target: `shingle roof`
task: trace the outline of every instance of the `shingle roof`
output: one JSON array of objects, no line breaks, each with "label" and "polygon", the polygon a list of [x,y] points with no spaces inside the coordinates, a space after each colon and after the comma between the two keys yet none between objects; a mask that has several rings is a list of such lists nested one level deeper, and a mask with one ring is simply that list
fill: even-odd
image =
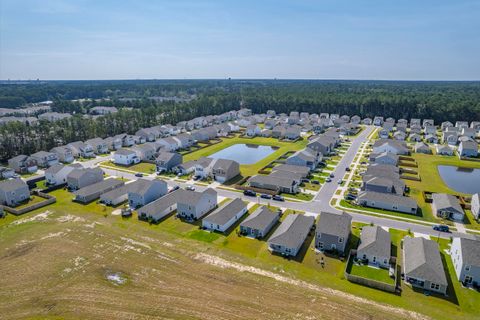
[{"label": "shingle roof", "polygon": [[213,188],[208,188],[202,192],[191,191],[184,193],[182,193],[178,199],[178,203],[180,203],[189,204],[194,206],[203,198],[204,194],[209,194],[213,196],[217,196],[217,193]]},{"label": "shingle roof", "polygon": [[46,169],[45,171],[46,175],[48,173],[55,174],[61,171],[65,166],[61,164],[55,164]]},{"label": "shingle roof", "polygon": [[460,241],[462,253],[462,259],[465,265],[480,267],[480,240],[478,239],[460,238]]},{"label": "shingle roof", "polygon": [[110,187],[124,185],[124,182],[120,180],[115,179],[111,178],[113,179],[107,179],[93,184],[82,188],[75,192],[73,193],[77,196],[87,196],[94,193],[103,191],[104,190]]},{"label": "shingle roof", "polygon": [[214,224],[223,225],[229,221],[238,213],[245,208],[246,208],[246,204],[239,198],[235,198],[235,199],[231,201],[227,204],[217,209],[212,213],[205,218],[204,220]]},{"label": "shingle roof", "polygon": [[272,236],[268,240],[268,242],[284,246],[288,248],[296,248],[300,246],[303,242],[305,238],[308,234],[314,222],[314,218],[310,216],[305,216],[301,214],[289,214],[285,219],[279,227],[275,231]]},{"label": "shingle roof", "polygon": [[123,149],[120,149],[116,151],[115,150],[115,154],[122,155],[126,155],[135,154],[135,151],[127,149],[121,148]]},{"label": "shingle roof", "polygon": [[438,244],[432,240],[428,240],[422,237],[417,238],[405,237],[403,243],[405,261],[403,263],[406,276],[424,280],[427,280],[436,284],[444,285],[448,285],[441,257],[439,251]]},{"label": "shingle roof", "polygon": [[409,197],[395,194],[385,193],[370,191],[365,191],[360,193],[359,192],[358,200],[367,199],[373,201],[379,201],[387,203],[394,203],[406,207],[413,208],[417,208],[417,204],[415,200]]},{"label": "shingle roof", "polygon": [[155,185],[166,184],[167,183],[162,180],[153,180],[139,179],[129,184],[129,193],[133,193],[143,195],[151,188]]},{"label": "shingle roof", "polygon": [[361,242],[357,250],[359,251],[361,250],[375,256],[380,257],[390,257],[391,253],[391,242],[390,233],[378,226],[364,226],[362,230],[360,238]]},{"label": "shingle roof", "polygon": [[454,195],[441,193],[433,193],[432,196],[432,201],[435,206],[437,210],[449,209],[453,209],[453,210],[463,214],[464,212],[458,200]]},{"label": "shingle roof", "polygon": [[241,223],[241,226],[246,227],[253,229],[263,230],[279,217],[279,213],[272,212],[268,207],[264,206],[258,208]]},{"label": "shingle roof", "polygon": [[5,191],[6,192],[10,191],[14,191],[20,188],[27,187],[29,187],[27,185],[22,179],[18,178],[19,179],[12,179],[0,182],[0,189]]},{"label": "shingle roof", "polygon": [[352,217],[348,214],[344,212],[341,214],[332,213],[328,212],[321,212],[319,221],[317,223],[317,232],[324,234],[334,235],[341,237],[347,237],[350,233]]}]

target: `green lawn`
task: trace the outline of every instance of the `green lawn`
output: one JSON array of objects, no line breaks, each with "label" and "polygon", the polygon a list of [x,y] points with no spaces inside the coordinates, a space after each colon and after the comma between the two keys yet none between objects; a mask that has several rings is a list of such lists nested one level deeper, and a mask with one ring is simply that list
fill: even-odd
[{"label": "green lawn", "polygon": [[350,274],[361,277],[377,281],[394,285],[395,281],[389,275],[389,271],[385,269],[378,268],[374,268],[366,265],[358,265],[352,262],[351,262],[350,270]]},{"label": "green lawn", "polygon": [[121,171],[132,171],[149,174],[156,172],[156,168],[155,164],[148,163],[142,162],[126,167],[128,166],[121,166],[109,161],[105,161],[107,162],[103,162],[99,165]]},{"label": "green lawn", "polygon": [[196,160],[202,157],[206,157],[230,146],[237,144],[253,144],[271,146],[275,146],[279,148],[268,156],[254,164],[250,165],[240,165],[241,176],[251,176],[257,174],[259,169],[267,165],[289,151],[297,151],[303,149],[307,145],[308,141],[304,139],[296,142],[289,142],[279,141],[279,139],[259,137],[251,138],[235,137],[233,138],[222,138],[222,142],[218,143],[184,155],[183,161],[186,162],[192,160]]},{"label": "green lawn", "polygon": [[291,194],[282,193],[282,196],[289,199],[293,199],[305,201],[309,201],[313,199],[314,196],[310,194],[307,193],[303,193]]}]

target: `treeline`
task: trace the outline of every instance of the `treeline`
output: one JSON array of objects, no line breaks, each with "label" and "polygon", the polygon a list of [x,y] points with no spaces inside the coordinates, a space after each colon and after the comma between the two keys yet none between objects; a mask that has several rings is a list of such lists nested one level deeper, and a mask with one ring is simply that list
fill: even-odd
[{"label": "treeline", "polygon": [[[41,123],[36,127],[14,122],[0,127],[0,160],[4,161],[18,154],[30,154],[40,150],[48,150],[54,146],[95,137],[105,137],[125,132],[133,133],[140,128],[186,120],[202,115],[217,114],[243,106],[250,108],[257,114],[271,109],[287,113],[294,110],[315,113],[325,112],[370,117],[377,115],[397,118],[432,118],[438,123],[448,120],[453,122],[459,120],[480,121],[480,82],[402,82],[380,81],[302,81],[272,80],[161,80],[144,80],[140,81],[72,81],[25,84],[0,84],[0,100],[35,102],[46,100],[54,100],[53,111],[75,113],[73,118],[53,123]],[[94,105],[102,105],[133,108],[93,120],[82,116]],[[186,96],[195,94],[197,98],[187,102],[159,102],[150,98],[154,96]],[[100,99],[79,103],[71,99]]]}]

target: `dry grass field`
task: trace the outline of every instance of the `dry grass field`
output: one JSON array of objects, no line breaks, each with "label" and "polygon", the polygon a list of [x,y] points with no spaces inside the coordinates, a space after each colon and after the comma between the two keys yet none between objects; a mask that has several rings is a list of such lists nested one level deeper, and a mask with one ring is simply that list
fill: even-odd
[{"label": "dry grass field", "polygon": [[[416,313],[389,306],[296,278],[294,274],[257,265],[248,265],[245,258],[228,250],[218,250],[203,239],[199,241],[192,231],[194,227],[170,217],[163,226],[151,226],[133,219],[125,220],[95,203],[85,206],[71,203],[67,206],[69,199],[59,197],[58,203],[20,217],[9,216],[0,221],[0,319],[385,319],[401,319],[424,318]],[[58,196],[65,191],[56,191]],[[168,229],[175,224],[175,229]]]}]

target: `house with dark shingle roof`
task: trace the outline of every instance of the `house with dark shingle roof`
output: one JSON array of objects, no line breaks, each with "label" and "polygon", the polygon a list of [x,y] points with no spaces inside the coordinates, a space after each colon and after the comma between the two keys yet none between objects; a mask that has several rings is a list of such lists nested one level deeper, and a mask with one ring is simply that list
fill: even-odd
[{"label": "house with dark shingle roof", "polygon": [[458,199],[454,195],[442,193],[432,193],[432,209],[433,213],[440,217],[447,219],[450,219],[458,221],[463,221],[465,214],[460,204]]},{"label": "house with dark shingle roof", "polygon": [[207,213],[217,207],[217,193],[213,188],[208,188],[202,192],[190,191],[182,194],[182,196],[178,199],[177,204],[177,216],[189,220],[196,220],[201,218]]},{"label": "house with dark shingle roof", "polygon": [[405,196],[398,195],[391,193],[386,193],[371,191],[364,191],[359,193],[357,201],[358,204],[363,206],[381,209],[406,213],[412,214],[416,214],[418,206],[415,200],[409,197]]},{"label": "house with dark shingle roof", "polygon": [[422,237],[417,238],[413,238],[406,236],[403,241],[403,272],[405,276],[405,282],[408,283],[414,287],[439,293],[446,294],[448,283],[439,250],[438,244],[432,240],[428,240]]},{"label": "house with dark shingle roof", "polygon": [[102,169],[98,168],[76,168],[70,172],[67,176],[67,185],[70,190],[77,190],[98,182],[102,181],[104,178]]},{"label": "house with dark shingle roof", "polygon": [[191,193],[182,189],[178,189],[144,206],[137,210],[138,214],[138,219],[144,221],[151,221],[155,223],[159,222],[166,217],[171,213],[177,209],[177,204],[180,199],[189,195]]},{"label": "house with dark shingle roof", "polygon": [[399,156],[396,154],[389,152],[383,152],[379,154],[373,153],[370,154],[369,159],[372,162],[382,164],[386,164],[395,166],[398,165],[399,160]]},{"label": "house with dark shingle roof", "polygon": [[32,158],[36,161],[38,166],[43,168],[47,168],[51,166],[59,163],[59,161],[58,157],[56,153],[43,151],[39,151],[31,155]]},{"label": "house with dark shingle roof", "polygon": [[377,154],[385,152],[388,152],[393,153],[399,155],[406,155],[410,152],[409,151],[404,141],[400,141],[387,139],[378,139],[373,145],[373,153],[377,153]]},{"label": "house with dark shingle roof", "polygon": [[452,242],[450,253],[457,279],[465,285],[473,285],[480,286],[480,240],[474,239],[455,237]]},{"label": "house with dark shingle roof", "polygon": [[361,260],[368,261],[368,264],[384,268],[390,268],[391,248],[391,240],[390,233],[378,226],[366,226],[362,228],[360,239],[360,243],[357,249],[357,258]]},{"label": "house with dark shingle roof", "polygon": [[139,179],[129,185],[128,199],[130,208],[137,208],[145,205],[165,195],[168,191],[168,187],[166,182],[162,180],[158,179],[151,180],[143,179]]},{"label": "house with dark shingle roof", "polygon": [[235,198],[225,205],[217,209],[202,220],[202,227],[209,230],[214,231],[225,232],[236,222],[244,215],[247,213],[247,207],[246,203],[239,198]]},{"label": "house with dark shingle roof", "polygon": [[307,148],[303,150],[301,150],[296,152],[286,160],[286,164],[291,165],[299,166],[303,166],[307,167],[311,170],[315,169],[315,168],[322,157],[316,155],[316,152]]},{"label": "house with dark shingle roof", "polygon": [[459,157],[477,157],[478,155],[478,143],[475,141],[462,141],[459,146],[458,149],[458,153]]},{"label": "house with dark shingle roof", "polygon": [[50,150],[50,152],[55,153],[57,156],[59,161],[65,163],[70,163],[74,161],[74,157],[72,152],[71,149],[65,146],[58,146],[60,147],[55,147]]},{"label": "house with dark shingle roof", "polygon": [[7,180],[0,182],[0,205],[5,205],[10,207],[14,207],[18,205],[22,202],[28,200],[30,196],[30,192],[27,184],[22,180],[22,179],[19,178],[15,179]]},{"label": "house with dark shingle roof", "polygon": [[170,171],[175,167],[181,164],[183,160],[183,156],[181,154],[174,152],[160,151],[157,156],[155,161],[156,165],[156,170],[159,172],[165,171],[168,172]]},{"label": "house with dark shingle roof", "polygon": [[431,154],[432,152],[429,146],[426,144],[422,142],[416,142],[414,146],[414,151],[417,153]]},{"label": "house with dark shingle roof", "polygon": [[257,238],[261,238],[265,237],[268,233],[279,220],[280,216],[280,213],[271,211],[267,206],[262,206],[258,208],[243,221],[240,225],[240,233],[250,237]]},{"label": "house with dark shingle roof", "polygon": [[31,157],[24,155],[19,155],[15,157],[8,160],[8,166],[12,168],[17,173],[32,173],[37,172],[38,168],[36,160]]},{"label": "house with dark shingle roof", "polygon": [[287,256],[296,256],[300,250],[300,249],[310,232],[314,224],[314,218],[310,216],[306,216],[301,214],[289,214],[268,240],[268,247],[270,251]]},{"label": "house with dark shingle roof", "polygon": [[121,187],[125,184],[123,181],[111,178],[112,179],[107,179],[87,186],[80,189],[74,192],[75,197],[75,201],[84,203],[88,203],[99,198],[102,194]]},{"label": "house with dark shingle roof", "polygon": [[350,236],[352,216],[344,212],[341,214],[326,212],[320,212],[320,218],[317,223],[315,238],[315,247],[322,251],[335,251],[344,254]]}]

